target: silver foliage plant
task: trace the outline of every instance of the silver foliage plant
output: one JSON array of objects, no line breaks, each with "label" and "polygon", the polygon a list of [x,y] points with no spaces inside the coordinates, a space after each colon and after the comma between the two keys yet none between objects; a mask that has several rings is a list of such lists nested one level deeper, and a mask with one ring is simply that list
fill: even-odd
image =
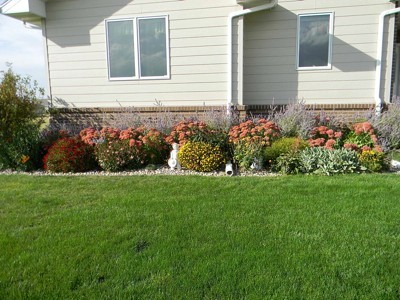
[{"label": "silver foliage plant", "polygon": [[383,149],[386,150],[400,149],[400,97],[396,96],[388,107],[389,108],[380,115],[382,116],[376,116],[372,117],[370,121],[377,132],[380,145],[382,145]]},{"label": "silver foliage plant", "polygon": [[315,126],[316,119],[315,116],[315,112],[307,109],[303,101],[299,101],[297,102],[291,103],[277,111],[272,114],[272,120],[280,127],[282,136],[289,137],[299,137],[305,139],[309,137],[310,133]]},{"label": "silver foliage plant", "polygon": [[332,150],[320,147],[316,147],[312,148],[309,148],[302,151],[299,156],[299,162],[300,166],[302,172],[308,174],[318,174],[325,175],[342,174],[346,174],[364,171],[363,167],[360,164],[357,153],[353,151],[342,148]]}]

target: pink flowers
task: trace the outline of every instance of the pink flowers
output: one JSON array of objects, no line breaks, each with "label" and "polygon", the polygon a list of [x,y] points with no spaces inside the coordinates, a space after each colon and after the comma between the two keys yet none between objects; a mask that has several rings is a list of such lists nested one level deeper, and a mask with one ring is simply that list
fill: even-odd
[{"label": "pink flowers", "polygon": [[371,135],[374,135],[374,130],[372,126],[369,122],[364,122],[362,123],[357,123],[353,125],[353,129],[356,134],[359,135],[362,133],[367,133]]},{"label": "pink flowers", "polygon": [[98,138],[100,137],[100,132],[91,127],[89,128],[83,129],[80,133],[81,140],[86,144],[93,146]]},{"label": "pink flowers", "polygon": [[254,122],[255,121],[250,120],[243,122],[238,125],[231,128],[229,132],[229,138],[230,142],[236,144],[240,141],[252,143],[253,142],[259,143],[263,145],[270,145],[271,140],[275,139],[280,136],[280,131],[278,127],[274,122],[264,119],[260,119]]},{"label": "pink flowers", "polygon": [[208,127],[206,123],[199,121],[181,121],[174,126],[169,136],[166,137],[166,142],[171,145],[175,142],[182,145],[188,141],[190,137],[198,133],[205,134],[209,134],[213,131]]},{"label": "pink flowers", "polygon": [[333,129],[329,128],[326,126],[320,126],[314,128],[311,133],[312,137],[313,138],[309,139],[309,143],[311,147],[324,147],[328,149],[334,149],[335,146],[338,146],[338,141],[342,138],[343,134],[341,131],[334,131]]},{"label": "pink flowers", "polygon": [[363,122],[361,123],[356,123],[351,126],[352,131],[348,134],[344,144],[345,148],[360,152],[369,151],[373,150],[377,152],[382,152],[381,148],[378,144],[378,139],[372,126],[369,122]]},{"label": "pink flowers", "polygon": [[[84,129],[80,133],[81,140],[85,143],[92,146],[97,150],[96,153],[102,157],[101,160],[104,166],[110,170],[117,167],[111,166],[113,158],[110,155],[123,155],[125,159],[118,159],[114,160],[118,163],[118,168],[122,168],[121,162],[123,161],[128,166],[132,160],[138,160],[143,163],[152,163],[154,164],[163,163],[166,158],[169,151],[169,147],[165,140],[165,136],[160,132],[154,129],[148,129],[143,126],[135,127],[131,127],[123,130],[111,127],[106,127],[100,130],[89,128]],[[134,155],[135,159],[129,159],[129,157],[133,157]],[[106,161],[110,162],[108,165]]]}]

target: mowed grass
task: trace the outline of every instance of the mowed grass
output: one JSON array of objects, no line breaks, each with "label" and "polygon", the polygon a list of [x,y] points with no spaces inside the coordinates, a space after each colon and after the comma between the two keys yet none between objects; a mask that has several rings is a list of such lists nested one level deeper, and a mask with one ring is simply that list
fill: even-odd
[{"label": "mowed grass", "polygon": [[17,175],[8,176],[2,175],[0,179],[0,299],[400,299],[400,177],[396,175],[361,175],[328,177],[306,176],[251,178],[225,178],[157,176],[141,177],[40,177]]}]

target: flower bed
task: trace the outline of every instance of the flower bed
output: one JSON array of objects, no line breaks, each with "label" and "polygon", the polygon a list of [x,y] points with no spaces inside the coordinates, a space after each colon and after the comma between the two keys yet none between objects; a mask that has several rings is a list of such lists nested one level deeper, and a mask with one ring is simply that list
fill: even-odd
[{"label": "flower bed", "polygon": [[[168,173],[166,165],[172,149],[172,143],[177,143],[181,146],[178,156],[182,163],[183,173],[192,171],[224,174],[225,163],[232,162],[236,174],[245,174],[251,172],[266,174],[273,172],[286,174],[299,173],[330,174],[360,172],[379,172],[388,170],[390,163],[387,154],[388,148],[384,145],[385,134],[374,128],[373,120],[347,124],[341,123],[328,116],[319,114],[312,119],[309,114],[303,120],[297,120],[295,125],[290,124],[291,116],[300,105],[289,107],[287,113],[281,113],[269,119],[257,118],[235,123],[228,119],[231,125],[227,127],[213,127],[214,122],[206,122],[195,120],[186,120],[178,122],[168,130],[162,131],[140,125],[126,128],[83,128],[77,136],[64,131],[47,129],[42,136],[41,148],[43,167],[46,171],[63,173],[88,171],[97,174],[101,172],[123,172],[145,174],[154,174],[144,168],[157,169],[153,172]],[[279,124],[284,124],[284,131]]]}]

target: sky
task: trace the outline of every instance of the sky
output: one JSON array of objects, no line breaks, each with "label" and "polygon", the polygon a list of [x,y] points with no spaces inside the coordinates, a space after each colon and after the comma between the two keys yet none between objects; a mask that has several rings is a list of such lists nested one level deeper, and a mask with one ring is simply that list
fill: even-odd
[{"label": "sky", "polygon": [[[30,29],[24,26],[23,22],[5,16],[0,14],[0,71],[4,71],[7,70],[7,63],[11,63],[14,71],[16,73],[23,76],[29,76],[33,79],[38,81],[40,87],[46,88],[47,83],[45,67],[44,52],[42,33],[40,29]],[[5,1],[0,0],[0,4]]]}]

